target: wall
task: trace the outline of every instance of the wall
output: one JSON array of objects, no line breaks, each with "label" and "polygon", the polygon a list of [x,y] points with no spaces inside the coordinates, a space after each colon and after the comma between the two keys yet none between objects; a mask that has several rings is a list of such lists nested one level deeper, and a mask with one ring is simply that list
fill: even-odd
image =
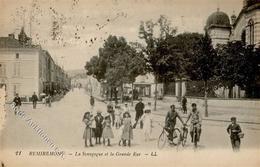
[{"label": "wall", "polygon": [[[14,89],[14,85],[17,85],[17,92],[21,96],[30,96],[32,95],[34,91],[38,93],[39,89],[38,85],[38,76],[39,66],[38,62],[39,52],[37,49],[29,49],[25,48],[17,49],[13,49],[9,48],[11,49],[0,49],[0,53],[1,57],[0,62],[2,62],[6,64],[6,77],[2,78],[0,78],[0,80],[4,80],[7,86],[7,100],[9,101],[13,99],[15,91]],[[18,76],[15,76],[15,64],[19,64],[20,68]],[[16,57],[16,53],[19,53],[19,57],[17,60]]]},{"label": "wall", "polygon": [[212,28],[208,30],[208,32],[212,40],[212,43],[213,47],[216,47],[217,44],[226,44],[228,42],[230,35],[230,30],[227,28]]}]

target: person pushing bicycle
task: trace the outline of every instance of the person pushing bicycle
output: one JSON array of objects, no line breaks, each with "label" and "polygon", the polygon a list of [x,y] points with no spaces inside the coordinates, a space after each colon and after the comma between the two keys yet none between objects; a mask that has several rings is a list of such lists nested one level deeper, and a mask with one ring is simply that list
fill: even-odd
[{"label": "person pushing bicycle", "polygon": [[192,110],[188,116],[187,120],[185,124],[187,124],[187,123],[191,117],[190,133],[192,141],[191,139],[192,142],[195,140],[193,139],[194,127],[198,128],[197,129],[197,141],[199,141],[201,133],[202,117],[201,113],[197,110],[197,106],[196,103],[192,103]]},{"label": "person pushing bicycle", "polygon": [[175,110],[175,105],[171,105],[170,107],[171,109],[167,114],[165,120],[165,129],[168,133],[168,136],[167,136],[170,141],[174,141],[172,140],[177,137],[176,134],[172,133],[174,132],[174,129],[176,124],[176,120],[177,116],[178,118],[181,122],[183,125],[184,126],[186,125],[182,119],[179,115]]}]

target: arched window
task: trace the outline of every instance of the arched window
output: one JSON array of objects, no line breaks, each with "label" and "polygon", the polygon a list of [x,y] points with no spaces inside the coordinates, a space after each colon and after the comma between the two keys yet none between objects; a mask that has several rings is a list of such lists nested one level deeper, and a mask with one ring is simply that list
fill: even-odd
[{"label": "arched window", "polygon": [[252,45],[254,44],[254,22],[251,18],[248,23],[249,33],[249,44]]}]

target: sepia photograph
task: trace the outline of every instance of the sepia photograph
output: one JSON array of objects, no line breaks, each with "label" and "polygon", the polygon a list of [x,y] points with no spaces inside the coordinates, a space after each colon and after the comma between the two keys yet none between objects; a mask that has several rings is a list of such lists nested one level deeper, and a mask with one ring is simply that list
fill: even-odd
[{"label": "sepia photograph", "polygon": [[0,167],[23,167],[103,166],[138,166],[151,167],[155,166],[198,167],[237,167],[241,166],[260,167],[260,0],[0,0]]}]

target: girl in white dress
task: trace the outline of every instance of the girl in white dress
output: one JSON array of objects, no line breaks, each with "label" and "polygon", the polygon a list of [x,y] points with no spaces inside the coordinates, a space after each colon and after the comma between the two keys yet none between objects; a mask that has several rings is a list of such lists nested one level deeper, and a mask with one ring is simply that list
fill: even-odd
[{"label": "girl in white dress", "polygon": [[143,121],[143,129],[145,137],[145,141],[149,141],[151,136],[152,130],[152,125],[153,127],[152,122],[153,122],[151,114],[151,110],[145,110],[145,112],[141,118],[140,121]]}]

